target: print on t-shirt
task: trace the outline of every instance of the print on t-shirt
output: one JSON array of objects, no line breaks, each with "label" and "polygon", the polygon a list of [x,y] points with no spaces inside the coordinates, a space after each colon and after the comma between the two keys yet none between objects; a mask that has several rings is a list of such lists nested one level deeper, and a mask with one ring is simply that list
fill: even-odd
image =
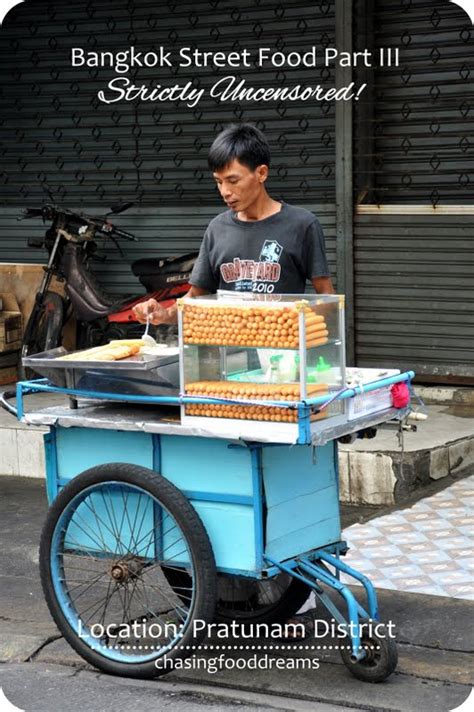
[{"label": "print on t-shirt", "polygon": [[279,263],[284,248],[275,240],[265,240],[260,253],[260,257],[258,262],[254,260],[242,260],[236,257],[232,262],[228,262],[221,265],[220,270],[222,278],[227,284],[233,283],[235,291],[251,291],[261,293],[272,293],[275,287],[275,283],[280,279],[281,271],[281,267]]}]

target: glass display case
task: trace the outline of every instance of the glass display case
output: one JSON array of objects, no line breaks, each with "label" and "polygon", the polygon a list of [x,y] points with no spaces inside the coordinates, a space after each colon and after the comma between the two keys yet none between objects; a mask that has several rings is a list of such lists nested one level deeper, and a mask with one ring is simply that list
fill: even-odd
[{"label": "glass display case", "polygon": [[[345,381],[344,297],[340,295],[255,295],[251,293],[220,292],[216,295],[194,298],[185,298],[179,301],[178,318],[181,353],[181,393],[197,400],[182,407],[182,420],[207,418],[282,423],[298,423],[297,409],[277,406],[279,401],[296,402],[339,391]],[[312,421],[342,413],[342,405],[338,402],[311,417]],[[217,399],[222,402],[211,404],[198,402],[201,397]]]}]

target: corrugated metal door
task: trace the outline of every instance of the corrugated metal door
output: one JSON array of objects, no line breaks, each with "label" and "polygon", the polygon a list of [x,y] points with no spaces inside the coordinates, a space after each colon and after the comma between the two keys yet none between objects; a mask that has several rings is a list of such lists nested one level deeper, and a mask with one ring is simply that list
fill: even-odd
[{"label": "corrugated metal door", "polygon": [[400,67],[370,69],[374,92],[366,94],[363,105],[356,109],[355,200],[357,204],[354,234],[355,324],[357,364],[411,367],[426,378],[450,381],[474,377],[474,198],[472,189],[474,158],[473,68],[474,30],[467,16],[458,6],[444,0],[393,0],[386,2],[369,0],[363,5],[372,7],[371,21],[358,22],[358,41],[378,50],[382,47],[400,48]]},{"label": "corrugated metal door", "polygon": [[356,275],[356,348],[359,365],[412,368],[420,375],[451,377],[474,376],[474,294],[473,289],[474,257],[473,216],[439,215],[387,215],[367,214],[357,216],[355,257]]},{"label": "corrugated metal door", "polygon": [[[18,5],[10,14],[0,34],[1,53],[2,149],[0,232],[0,260],[39,261],[39,253],[26,248],[26,236],[41,226],[30,223],[12,225],[12,215],[24,206],[44,202],[49,188],[55,200],[69,207],[97,213],[119,199],[135,199],[139,207],[120,219],[120,223],[143,239],[139,244],[126,247],[127,263],[114,256],[99,272],[109,291],[134,291],[138,286],[127,265],[131,260],[145,256],[175,254],[197,248],[208,220],[222,208],[206,165],[207,149],[216,134],[227,122],[251,120],[264,130],[271,144],[273,159],[270,192],[275,197],[319,211],[326,226],[330,257],[335,254],[334,167],[335,159],[334,104],[286,102],[252,103],[234,101],[223,104],[206,96],[195,108],[188,108],[181,102],[123,102],[109,105],[99,102],[96,95],[114,75],[110,68],[71,68],[70,55],[72,46],[95,52],[123,50],[135,44],[138,50],[158,50],[162,45],[176,55],[181,47],[228,51],[246,48],[254,55],[260,46],[282,51],[334,43],[334,5],[326,0],[315,2],[293,0],[283,3],[272,0],[233,2],[226,0],[204,0],[156,3],[149,0],[81,0],[69,4],[53,0],[39,0]],[[143,68],[123,74],[135,83],[170,85],[192,81],[194,86],[205,88],[230,73],[255,86],[293,86],[299,83],[333,86],[333,71],[299,68],[282,70],[268,65],[260,69],[253,66],[243,69]]]}]

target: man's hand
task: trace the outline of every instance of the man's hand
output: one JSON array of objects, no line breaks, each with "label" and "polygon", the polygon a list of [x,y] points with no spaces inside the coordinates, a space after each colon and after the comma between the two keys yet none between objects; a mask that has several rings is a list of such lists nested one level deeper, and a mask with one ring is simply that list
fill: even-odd
[{"label": "man's hand", "polygon": [[[139,304],[132,309],[132,313],[140,323],[146,323],[148,314],[150,317],[150,323],[154,325],[165,324],[173,324],[177,323],[177,306],[175,302],[169,309],[163,308],[155,299],[151,298],[146,301]],[[210,292],[197,286],[192,286],[185,296],[189,297],[196,297],[205,295]]]},{"label": "man's hand", "polygon": [[155,299],[152,298],[135,306],[132,310],[134,317],[141,323],[146,323],[148,318],[149,318],[151,324],[156,325],[170,322],[170,316],[167,309],[161,306]]}]

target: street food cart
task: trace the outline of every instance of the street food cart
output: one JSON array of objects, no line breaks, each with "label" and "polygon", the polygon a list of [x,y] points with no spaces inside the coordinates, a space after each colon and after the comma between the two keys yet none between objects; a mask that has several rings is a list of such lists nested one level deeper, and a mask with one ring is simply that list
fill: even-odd
[{"label": "street food cart", "polygon": [[[393,408],[390,397],[391,385],[410,381],[415,374],[395,372],[368,382],[347,385],[344,336],[344,298],[337,295],[220,295],[179,301],[179,346],[108,363],[78,354],[66,360],[64,348],[30,357],[25,365],[44,377],[17,384],[15,406],[5,393],[1,403],[25,423],[50,427],[45,437],[47,492],[50,505],[40,544],[40,572],[46,600],[58,628],[74,649],[91,664],[110,673],[147,678],[167,671],[169,662],[196,653],[212,622],[236,621],[243,625],[281,623],[297,612],[312,590],[347,634],[340,654],[354,676],[374,682],[386,679],[398,662],[395,643],[378,624],[377,633],[361,632],[360,623],[379,620],[376,593],[368,578],[342,561],[348,547],[341,537],[338,484],[337,439],[365,432],[407,414],[407,408]],[[24,398],[35,391],[67,395],[70,403],[26,412]],[[354,589],[341,581],[341,573],[360,586]]]}]

